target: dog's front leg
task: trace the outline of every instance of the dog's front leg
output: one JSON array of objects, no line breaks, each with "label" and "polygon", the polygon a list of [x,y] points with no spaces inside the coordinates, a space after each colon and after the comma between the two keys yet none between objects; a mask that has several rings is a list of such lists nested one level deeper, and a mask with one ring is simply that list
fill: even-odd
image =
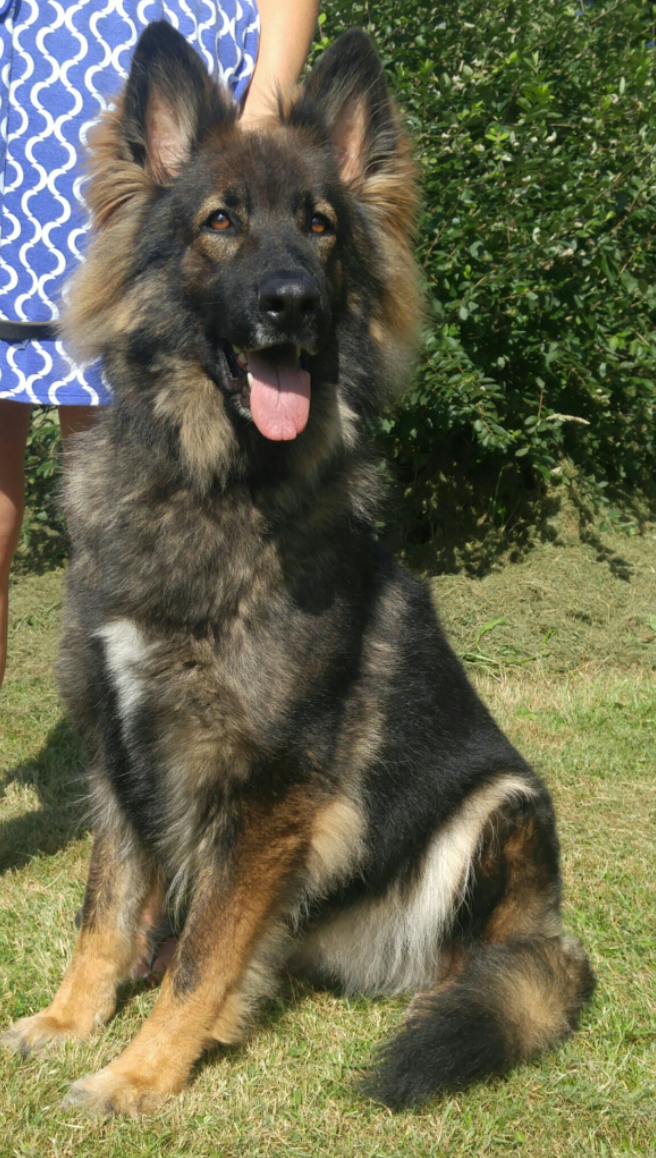
[{"label": "dog's front leg", "polygon": [[117,987],[136,965],[143,950],[143,939],[138,938],[142,911],[157,885],[152,868],[138,850],[110,835],[100,834],[94,840],[80,931],[72,959],[57,994],[49,1006],[37,1014],[22,1019],[3,1035],[2,1043],[25,1056],[56,1041],[86,1038],[114,1012]]},{"label": "dog's front leg", "polygon": [[242,811],[239,833],[228,851],[216,851],[209,864],[207,854],[194,886],[185,926],[156,1003],[138,1035],[115,1062],[99,1072],[73,1084],[64,1102],[82,1107],[92,1114],[124,1113],[133,1116],[154,1111],[168,1095],[181,1091],[194,1062],[214,1041],[235,1041],[256,978],[261,993],[262,970],[271,969],[273,949],[281,935],[280,919],[301,886],[312,811],[311,803],[288,797],[271,808],[248,807]]}]

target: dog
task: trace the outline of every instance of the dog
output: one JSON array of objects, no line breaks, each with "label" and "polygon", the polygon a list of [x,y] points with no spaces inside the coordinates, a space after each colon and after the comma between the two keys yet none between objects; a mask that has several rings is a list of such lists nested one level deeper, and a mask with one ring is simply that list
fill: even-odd
[{"label": "dog", "polygon": [[182,1089],[197,1058],[215,1042],[239,1042],[259,999],[272,993],[284,968],[356,994],[415,994],[402,1030],[382,1052],[364,1090],[395,1109],[505,1070],[566,1039],[593,989],[593,975],[581,944],[562,930],[559,854],[554,811],[547,788],[504,736],[476,695],[439,625],[428,588],[405,572],[375,539],[380,470],[367,438],[367,420],[408,381],[417,342],[422,299],[411,247],[418,199],[411,156],[375,50],[363,32],[353,30],[334,42],[270,127],[247,131],[194,52],[170,25],[159,21],[142,33],[119,107],[105,116],[91,143],[90,201],[95,233],[85,265],[73,281],[65,326],[82,357],[102,356],[116,401],[75,450],[65,501],[73,541],[59,679],[64,702],[85,743],[95,837],[78,940],[71,963],[51,1006],[13,1026],[5,1040],[23,1054],[62,1039],[86,1037],[114,1013],[117,987],[133,974],[144,950],[144,923],[171,914],[179,940],[153,1011],[130,1046],[106,1068],[73,1084],[66,1101],[98,1114],[150,1112]]}]

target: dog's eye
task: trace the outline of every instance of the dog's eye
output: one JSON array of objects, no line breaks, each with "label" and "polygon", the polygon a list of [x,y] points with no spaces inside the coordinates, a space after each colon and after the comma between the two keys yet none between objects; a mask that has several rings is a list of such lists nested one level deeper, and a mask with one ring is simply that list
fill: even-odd
[{"label": "dog's eye", "polygon": [[321,235],[327,233],[331,227],[330,221],[322,214],[316,212],[312,217],[310,223],[310,229],[314,234]]},{"label": "dog's eye", "polygon": [[231,221],[229,216],[225,210],[216,210],[207,218],[204,228],[214,231],[225,231],[230,227]]}]

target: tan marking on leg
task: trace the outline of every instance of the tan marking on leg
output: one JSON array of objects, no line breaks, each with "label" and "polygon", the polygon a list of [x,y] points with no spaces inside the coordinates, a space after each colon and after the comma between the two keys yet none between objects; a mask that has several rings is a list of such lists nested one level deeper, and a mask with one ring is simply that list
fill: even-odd
[{"label": "tan marking on leg", "polygon": [[485,927],[484,936],[487,941],[502,941],[510,937],[533,935],[552,937],[560,935],[562,926],[555,883],[552,872],[543,866],[535,856],[537,837],[535,818],[529,816],[502,838],[492,835],[481,860],[481,869],[485,871],[486,856],[494,860],[502,859],[506,876],[504,894],[494,909]]},{"label": "tan marking on leg", "polygon": [[140,913],[153,882],[144,865],[136,858],[121,856],[114,841],[98,837],[94,843],[80,931],[72,959],[53,1002],[41,1012],[17,1022],[2,1038],[3,1044],[25,1056],[56,1041],[87,1038],[97,1027],[107,1021],[114,1012],[117,986],[138,962],[142,947],[138,935]]},{"label": "tan marking on leg", "polygon": [[238,1033],[243,1014],[242,996],[248,988],[249,971],[271,944],[278,915],[293,892],[294,878],[303,871],[315,807],[300,795],[289,797],[272,812],[253,807],[242,813],[242,832],[228,863],[220,868],[209,864],[194,890],[185,928],[154,1009],[138,1035],[116,1061],[102,1071],[73,1084],[65,1102],[81,1106],[93,1114],[123,1113],[134,1116],[151,1111],[170,1095],[181,1090],[196,1059],[220,1035],[224,1040]]}]

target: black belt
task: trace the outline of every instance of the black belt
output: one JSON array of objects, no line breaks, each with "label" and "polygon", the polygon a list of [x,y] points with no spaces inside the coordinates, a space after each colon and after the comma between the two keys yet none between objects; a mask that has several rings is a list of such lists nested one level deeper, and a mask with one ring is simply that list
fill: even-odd
[{"label": "black belt", "polygon": [[22,322],[0,319],[0,339],[12,342],[21,342],[32,339],[47,340],[56,340],[59,335],[56,322]]}]

